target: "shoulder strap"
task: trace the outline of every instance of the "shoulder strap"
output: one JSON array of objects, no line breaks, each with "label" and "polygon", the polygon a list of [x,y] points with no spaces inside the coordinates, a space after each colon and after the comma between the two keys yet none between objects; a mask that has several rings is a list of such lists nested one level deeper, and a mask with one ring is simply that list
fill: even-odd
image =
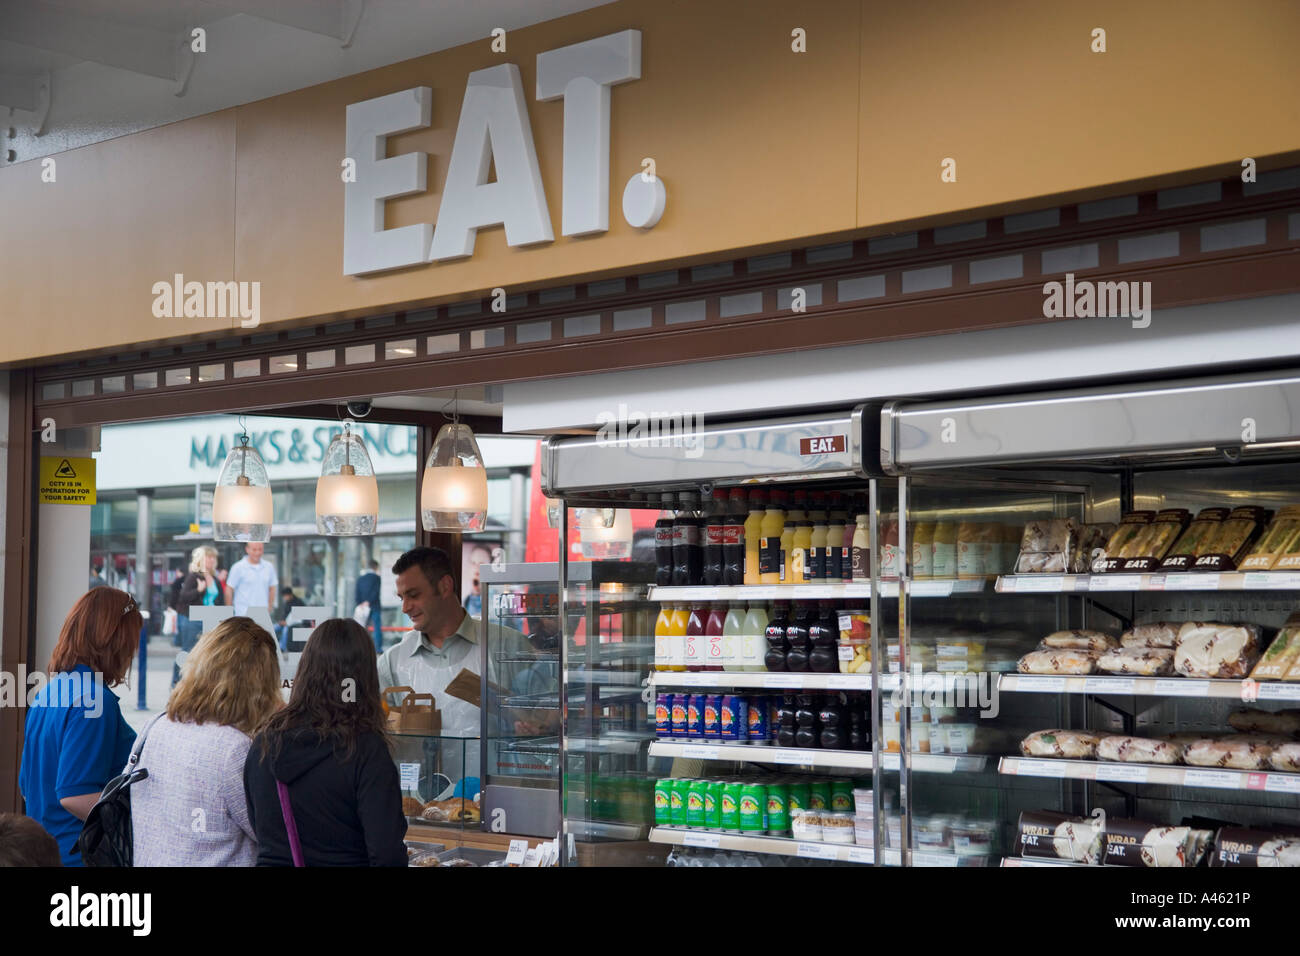
[{"label": "shoulder strap", "polygon": [[141,732],[132,748],[128,766],[133,768],[138,763],[145,740],[150,730],[156,722],[167,713],[163,711],[152,718]]},{"label": "shoulder strap", "polygon": [[288,788],[286,784],[277,779],[276,786],[294,866],[299,867],[305,866],[302,849],[290,801]]}]

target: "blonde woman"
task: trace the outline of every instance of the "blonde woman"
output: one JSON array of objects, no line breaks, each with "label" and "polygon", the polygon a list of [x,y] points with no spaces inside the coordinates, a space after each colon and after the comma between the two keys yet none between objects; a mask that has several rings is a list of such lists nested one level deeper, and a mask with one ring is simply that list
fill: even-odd
[{"label": "blonde woman", "polygon": [[[193,549],[188,573],[182,581],[176,604],[179,643],[183,654],[192,651],[201,633],[201,623],[189,620],[190,610],[193,605],[210,606],[224,605],[224,589],[217,570],[218,553],[212,545],[199,545]],[[180,669],[178,664],[173,671],[172,687],[175,687],[180,678]]]},{"label": "blonde woman", "polygon": [[187,661],[181,681],[169,698],[167,711],[146,729],[139,763],[149,775],[131,787],[134,866],[254,866],[259,850],[245,800],[243,770],[253,733],[282,706],[277,648],[271,635],[248,617],[231,617],[202,636]]}]

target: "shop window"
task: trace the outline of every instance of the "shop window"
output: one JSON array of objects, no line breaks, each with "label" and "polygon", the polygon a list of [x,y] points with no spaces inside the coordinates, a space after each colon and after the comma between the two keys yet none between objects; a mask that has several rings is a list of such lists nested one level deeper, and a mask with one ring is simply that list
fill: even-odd
[{"label": "shop window", "polygon": [[390,327],[396,325],[396,315],[383,316],[368,318],[363,321],[363,328],[370,329]]},{"label": "shop window", "polygon": [[565,318],[563,326],[565,337],[576,337],[600,334],[600,316],[597,314]]},{"label": "shop window", "polygon": [[406,313],[405,320],[406,324],[431,321],[437,318],[438,313],[436,308]]},{"label": "shop window", "polygon": [[885,296],[885,277],[881,275],[841,279],[837,283],[837,298],[839,302],[855,301],[862,299],[880,297]]},{"label": "shop window", "polygon": [[1289,224],[1288,229],[1288,239],[1300,239],[1300,212],[1289,214],[1288,220]]},{"label": "shop window", "polygon": [[1242,188],[1244,196],[1249,197],[1283,190],[1300,188],[1300,167],[1292,167],[1258,174],[1257,182],[1243,184]]},{"label": "shop window", "polygon": [[73,397],[82,397],[94,395],[95,389],[95,379],[83,379],[72,382],[72,393]]},{"label": "shop window", "polygon": [[749,292],[721,297],[719,303],[719,315],[724,318],[760,313],[762,309],[762,292]]},{"label": "shop window", "polygon": [[1118,239],[1118,262],[1122,264],[1131,262],[1179,256],[1179,234],[1175,230],[1170,232]]},{"label": "shop window", "polygon": [[385,344],[385,360],[404,359],[414,357],[417,351],[417,341],[413,338],[391,341]]},{"label": "shop window", "polygon": [[101,393],[108,394],[124,393],[126,390],[126,379],[125,375],[104,377],[101,381]]},{"label": "shop window", "polygon": [[225,379],[225,368],[224,364],[211,364],[199,366],[198,382],[201,383],[215,381],[220,381]]},{"label": "shop window", "polygon": [[986,238],[987,226],[985,219],[979,221],[943,227],[939,227],[934,230],[934,244],[940,245]]},{"label": "shop window", "polygon": [[61,399],[65,397],[66,383],[62,382],[54,382],[52,383],[45,383],[42,387],[42,400],[48,400]]},{"label": "shop window", "polygon": [[643,290],[654,289],[678,284],[680,277],[677,270],[668,270],[660,272],[638,276],[638,289]]},{"label": "shop window", "polygon": [[1161,190],[1157,191],[1157,208],[1161,210],[1201,204],[1218,202],[1222,200],[1222,185],[1217,181]]},{"label": "shop window", "polygon": [[906,293],[915,293],[951,287],[952,283],[952,267],[951,264],[903,271],[901,277],[901,292]]},{"label": "shop window", "polygon": [[429,355],[441,354],[459,351],[460,347],[460,333],[449,333],[444,335],[430,336],[426,339],[426,350]]},{"label": "shop window", "polygon": [[1096,242],[1050,249],[1041,251],[1041,272],[1046,275],[1086,269],[1097,268],[1099,263],[1099,247]]},{"label": "shop window", "polygon": [[879,237],[869,240],[868,247],[868,253],[874,255],[909,250],[917,248],[918,242],[918,234],[913,232],[896,235]]},{"label": "shop window", "polygon": [[777,299],[778,309],[782,311],[791,310],[794,306],[794,290],[798,288],[803,290],[803,307],[821,306],[822,302],[822,283],[808,283],[803,285],[778,289]]},{"label": "shop window", "polygon": [[1003,219],[1004,233],[1009,234],[1059,227],[1060,222],[1060,208],[1052,208],[1022,214],[1007,216]]},{"label": "shop window", "polygon": [[1266,221],[1263,217],[1255,219],[1201,227],[1200,243],[1202,252],[1208,252],[1266,243]]},{"label": "shop window", "polygon": [[783,269],[788,269],[792,267],[792,253],[787,252],[747,258],[747,273],[753,273]]},{"label": "shop window", "polygon": [[1000,281],[1023,277],[1023,257],[1020,253],[1012,255],[971,261],[969,265],[969,280],[971,284]]},{"label": "shop window", "polygon": [[346,365],[365,364],[374,363],[376,352],[373,342],[359,345],[349,346],[345,348],[344,360]]},{"label": "shop window", "polygon": [[550,340],[552,336],[552,324],[550,320],[521,324],[516,327],[515,334],[516,344],[524,344]]},{"label": "shop window", "polygon": [[470,349],[501,347],[504,343],[504,328],[498,328],[475,330],[470,333]]},{"label": "shop window", "polygon": [[448,313],[450,317],[459,317],[479,314],[482,309],[481,299],[476,301],[454,305],[450,306]]},{"label": "shop window", "polygon": [[587,283],[587,293],[589,297],[595,297],[625,293],[627,284],[625,278],[617,278],[608,280]]},{"label": "shop window", "polygon": [[706,318],[706,304],[704,300],[693,300],[681,302],[667,303],[665,312],[667,324],[678,324],[702,321]]},{"label": "shop window", "polygon": [[691,280],[695,282],[706,281],[730,277],[734,274],[734,264],[729,262],[692,267],[691,272]]},{"label": "shop window", "polygon": [[1090,202],[1080,203],[1077,207],[1078,222],[1087,222],[1104,219],[1138,214],[1138,200],[1136,196],[1124,196]]},{"label": "shop window", "polygon": [[158,382],[157,372],[142,372],[136,373],[132,376],[132,386],[134,390],[157,388]]},{"label": "shop window", "polygon": [[336,363],[336,351],[333,349],[311,351],[306,354],[306,366],[307,370],[321,369],[334,367]]},{"label": "shop window", "polygon": [[245,360],[239,360],[233,363],[233,378],[256,377],[261,375],[261,363],[260,359],[249,359]]},{"label": "shop window", "polygon": [[850,259],[853,255],[853,242],[846,242],[809,248],[805,254],[806,261],[810,264],[815,264]]},{"label": "shop window", "polygon": [[191,376],[191,368],[168,369],[164,376],[165,385],[169,387],[186,385],[190,384]]},{"label": "shop window", "polygon": [[539,293],[539,302],[544,305],[571,301],[576,298],[576,286],[567,286],[558,288],[543,290]]},{"label": "shop window", "polygon": [[269,360],[269,373],[274,374],[297,371],[298,367],[298,359],[296,355],[284,355],[280,356],[272,356]]},{"label": "shop window", "polygon": [[651,327],[652,323],[652,309],[647,307],[632,309],[618,310],[613,313],[613,330],[617,332]]}]

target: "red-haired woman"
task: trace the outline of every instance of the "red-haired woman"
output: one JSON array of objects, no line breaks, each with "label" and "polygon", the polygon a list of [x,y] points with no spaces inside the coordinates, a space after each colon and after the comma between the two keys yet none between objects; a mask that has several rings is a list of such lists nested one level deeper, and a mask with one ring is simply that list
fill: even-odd
[{"label": "red-haired woman", "polygon": [[77,842],[86,818],[105,785],[125,767],[136,735],[123,719],[117,696],[107,688],[124,682],[138,644],[142,622],[137,603],[130,595],[112,587],[91,588],[80,598],[67,617],[48,665],[48,683],[35,696],[28,707],[19,782],[28,815],[36,819],[58,842],[63,863],[67,866],[83,866]]}]

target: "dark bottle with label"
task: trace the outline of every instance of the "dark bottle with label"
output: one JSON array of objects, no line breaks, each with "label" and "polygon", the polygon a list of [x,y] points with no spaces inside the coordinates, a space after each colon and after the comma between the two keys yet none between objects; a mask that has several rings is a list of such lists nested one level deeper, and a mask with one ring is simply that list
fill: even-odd
[{"label": "dark bottle with label", "polygon": [[702,535],[704,518],[700,515],[698,496],[689,492],[680,495],[681,509],[674,520],[673,529],[673,564],[672,585],[677,586],[701,585],[703,566]]},{"label": "dark bottle with label", "polygon": [[784,602],[776,602],[766,628],[765,633],[767,648],[765,655],[765,663],[767,671],[785,671],[787,651],[789,647],[786,636],[788,620],[788,604]]},{"label": "dark bottle with label", "polygon": [[673,584],[673,554],[674,524],[673,499],[671,494],[666,493],[661,496],[661,511],[654,525],[654,540],[656,571],[655,583],[659,586],[665,586]]},{"label": "dark bottle with label", "polygon": [[820,729],[818,719],[818,709],[815,696],[807,694],[801,694],[796,696],[794,745],[799,748],[813,749],[819,747],[820,737]]},{"label": "dark bottle with label", "polygon": [[796,705],[794,695],[784,695],[776,710],[776,744],[780,747],[794,747],[796,731]]},{"label": "dark bottle with label", "polygon": [[818,712],[818,719],[821,726],[819,739],[822,749],[847,749],[849,745],[849,728],[846,724],[847,710],[838,695],[831,695],[824,700]]},{"label": "dark bottle with label", "polygon": [[819,605],[816,619],[809,627],[809,643],[808,670],[819,673],[830,673],[839,671],[838,649],[839,645],[838,614],[832,601],[822,601]]},{"label": "dark bottle with label", "polygon": [[801,672],[809,670],[810,628],[815,619],[815,605],[805,602],[797,602],[786,629],[786,637],[788,648],[786,655],[786,670]]},{"label": "dark bottle with label", "polygon": [[703,551],[702,584],[712,586],[722,585],[723,581],[723,541],[726,518],[726,489],[715,489],[710,499],[705,503],[704,516],[705,531]]},{"label": "dark bottle with label", "polygon": [[849,729],[848,740],[849,749],[860,751],[871,749],[869,705],[864,704],[863,700],[855,695],[850,701],[847,711],[847,717]]},{"label": "dark bottle with label", "polygon": [[722,556],[722,584],[726,586],[739,586],[744,584],[746,543],[745,534],[745,524],[749,511],[745,489],[735,488],[730,491],[727,501],[726,518],[723,527]]}]

